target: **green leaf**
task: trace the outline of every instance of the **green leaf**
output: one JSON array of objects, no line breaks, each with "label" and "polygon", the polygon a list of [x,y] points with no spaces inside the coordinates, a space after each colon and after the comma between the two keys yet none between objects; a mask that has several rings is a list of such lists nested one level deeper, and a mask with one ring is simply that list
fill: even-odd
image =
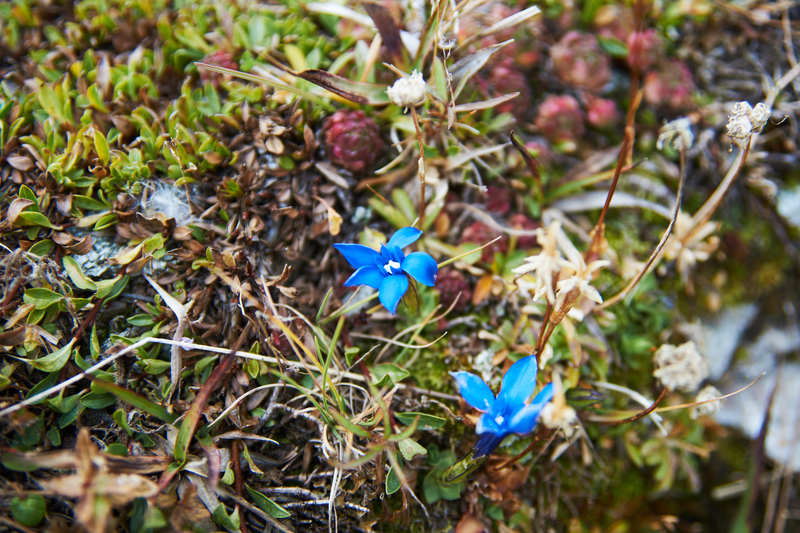
[{"label": "green leaf", "polygon": [[158,375],[166,371],[170,367],[170,363],[171,362],[157,359],[140,359],[138,362],[143,368],[145,372],[150,373],[148,374]]},{"label": "green leaf", "polygon": [[70,279],[75,286],[81,289],[88,290],[96,290],[97,288],[96,284],[82,272],[82,270],[75,259],[71,256],[63,256],[62,263],[65,270]]},{"label": "green leaf", "polygon": [[442,427],[446,423],[446,419],[441,417],[420,412],[398,412],[394,415],[399,421],[407,425],[413,423],[415,419],[418,419],[418,428],[437,429]]},{"label": "green leaf", "polygon": [[113,413],[112,417],[119,427],[123,429],[129,436],[133,436],[133,431],[130,427],[127,421],[127,414],[123,409],[119,408]]},{"label": "green leaf", "polygon": [[365,438],[369,438],[370,435],[368,431],[367,431],[359,425],[351,421],[344,416],[339,413],[335,410],[331,409],[329,412],[331,416],[339,422],[343,426],[348,430],[353,433],[361,437]]},{"label": "green leaf", "polygon": [[100,211],[104,211],[109,210],[111,206],[104,203],[94,198],[88,196],[75,194],[77,195],[73,195],[73,206],[78,207],[79,209]]},{"label": "green leaf", "polygon": [[409,195],[402,188],[396,188],[392,190],[391,195],[392,200],[397,208],[402,212],[404,216],[409,222],[409,223],[415,219],[417,215],[415,206]]},{"label": "green leaf", "polygon": [[102,132],[97,129],[94,129],[93,134],[93,141],[95,150],[103,165],[108,165],[110,158],[109,147],[105,136]]},{"label": "green leaf", "polygon": [[406,216],[397,208],[377,198],[370,198],[368,201],[368,205],[381,216],[397,228],[408,226],[412,221],[408,220]]},{"label": "green leaf", "polygon": [[447,88],[448,88],[444,64],[438,56],[433,59],[431,71],[432,72],[431,79],[429,83],[433,93],[442,101],[448,101],[447,92]]},{"label": "green leaf", "polygon": [[16,472],[29,472],[37,470],[39,467],[36,463],[26,457],[25,455],[18,452],[10,451],[12,452],[4,452],[0,453],[0,463],[7,469]]},{"label": "green leaf", "polygon": [[392,495],[400,489],[402,485],[395,471],[394,467],[392,467],[387,474],[385,481],[385,489],[387,495]]},{"label": "green leaf", "polygon": [[60,230],[60,226],[53,225],[45,215],[35,211],[23,211],[16,217],[15,224],[19,226],[33,226],[44,227],[46,228]]},{"label": "green leaf", "polygon": [[92,391],[82,396],[80,402],[82,406],[91,409],[103,409],[115,405],[116,401],[114,395],[105,393]]},{"label": "green leaf", "polygon": [[97,221],[94,225],[94,230],[98,231],[109,227],[114,225],[117,221],[117,216],[113,213],[106,213],[99,217]]},{"label": "green leaf", "polygon": [[144,397],[117,384],[99,380],[93,380],[92,385],[92,390],[103,391],[109,393],[115,396],[120,400],[129,404],[167,423],[173,423],[177,416],[170,413],[163,407],[158,405]]},{"label": "green leaf", "polygon": [[102,95],[97,85],[93,84],[88,87],[86,95],[90,105],[95,109],[104,113],[108,113],[110,111],[104,103]]},{"label": "green leaf", "polygon": [[48,255],[52,252],[55,247],[55,245],[53,241],[49,239],[44,239],[32,245],[28,250],[28,253],[40,257],[44,257]]},{"label": "green leaf", "polygon": [[33,202],[38,206],[38,199],[35,193],[29,187],[25,185],[21,185],[19,189],[18,194],[19,198],[27,199]]},{"label": "green leaf", "polygon": [[291,513],[283,507],[260,492],[245,484],[246,488],[255,505],[267,513],[274,518],[279,519],[287,518],[291,516]]},{"label": "green leaf", "polygon": [[18,497],[13,498],[11,502],[11,514],[16,521],[25,526],[32,527],[39,525],[44,518],[46,510],[46,503],[44,497],[38,494],[34,494],[22,499]]},{"label": "green leaf", "polygon": [[411,438],[406,438],[398,441],[398,448],[404,459],[410,461],[417,455],[427,455],[427,449],[422,446]]},{"label": "green leaf", "polygon": [[238,507],[229,515],[224,505],[220,503],[212,514],[212,518],[216,524],[224,528],[232,533],[238,533],[240,530],[240,521]]},{"label": "green leaf", "polygon": [[144,313],[140,313],[127,318],[126,321],[131,325],[141,327],[151,327],[154,323],[153,317],[149,315]]},{"label": "green leaf", "polygon": [[17,358],[40,370],[49,373],[59,371],[67,362],[70,356],[72,347],[75,342],[73,338],[68,344],[57,350],[43,357],[33,359]]},{"label": "green leaf", "polygon": [[382,363],[371,368],[372,379],[372,383],[379,386],[396,384],[398,383],[410,375],[410,373],[406,370],[393,363]]},{"label": "green leaf", "polygon": [[46,435],[52,446],[56,447],[60,447],[62,442],[60,433],[58,427],[51,427],[47,430]]},{"label": "green leaf", "polygon": [[35,309],[46,309],[52,305],[59,303],[64,299],[63,295],[49,289],[40,287],[41,288],[31,288],[26,290],[23,296],[23,302],[33,304]]},{"label": "green leaf", "polygon": [[356,358],[360,352],[360,348],[356,346],[350,346],[345,348],[344,352],[346,361],[348,366],[351,366]]},{"label": "green leaf", "polygon": [[125,275],[126,276],[117,276],[114,278],[107,280],[97,281],[96,284],[97,288],[96,297],[99,299],[104,299],[109,300],[114,298],[117,296],[126,288],[129,281],[129,276]]},{"label": "green leaf", "polygon": [[602,49],[610,55],[614,57],[621,58],[627,57],[628,51],[626,44],[619,40],[614,38],[602,37],[598,37],[599,43]]},{"label": "green leaf", "polygon": [[108,454],[113,455],[120,456],[124,456],[122,457],[128,456],[128,452],[127,448],[124,444],[119,442],[109,443],[104,451]]}]

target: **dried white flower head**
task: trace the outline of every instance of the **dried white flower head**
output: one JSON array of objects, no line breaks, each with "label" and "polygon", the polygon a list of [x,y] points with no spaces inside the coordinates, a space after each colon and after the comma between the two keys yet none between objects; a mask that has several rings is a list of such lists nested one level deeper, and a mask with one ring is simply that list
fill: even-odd
[{"label": "dried white flower head", "polygon": [[532,300],[544,300],[551,304],[555,302],[554,280],[556,275],[564,268],[570,265],[560,252],[557,245],[558,235],[561,231],[559,221],[554,221],[546,228],[536,228],[536,237],[542,248],[540,253],[525,258],[525,262],[513,270],[516,275],[523,276],[516,281],[520,290],[526,293],[533,292]]},{"label": "dried white flower head", "polygon": [[748,102],[743,101],[735,103],[732,109],[726,127],[726,132],[735,142],[741,146],[745,145],[749,140],[753,133],[759,132],[767,122],[771,114],[770,109],[763,103],[759,103],[753,109]]},{"label": "dried white flower head", "polygon": [[427,85],[420,72],[415,70],[408,76],[404,76],[397,80],[392,86],[387,89],[388,96],[391,102],[402,107],[415,106],[422,104],[426,98]]},{"label": "dried white flower head", "polygon": [[691,121],[686,116],[678,119],[668,122],[659,130],[659,134],[656,146],[658,150],[662,150],[665,144],[670,146],[676,150],[688,149],[693,145],[694,139],[694,135],[691,128]]},{"label": "dried white flower head", "polygon": [[734,116],[736,115],[731,115],[728,120],[726,127],[727,135],[732,138],[736,142],[743,142],[748,140],[752,134],[753,126],[748,116],[744,115]]},{"label": "dried white flower head", "polygon": [[575,294],[582,296],[596,303],[602,303],[602,297],[598,290],[590,284],[591,283],[594,272],[611,264],[606,260],[596,260],[591,262],[587,265],[581,257],[580,263],[570,265],[571,274],[557,283],[556,298],[556,308],[560,308],[565,302],[573,298]]},{"label": "dried white flower head", "polygon": [[715,399],[720,397],[721,395],[720,391],[712,385],[707,385],[699,392],[695,400],[697,402],[709,402],[692,407],[690,411],[691,418],[695,419],[699,417],[714,414],[719,410],[720,405],[720,401]]},{"label": "dried white flower head", "polygon": [[566,403],[565,395],[559,374],[554,374],[553,384],[555,389],[553,398],[542,410],[539,416],[539,420],[545,427],[558,430],[568,439],[573,435],[577,425],[577,415],[574,409]]},{"label": "dried white flower head", "polygon": [[692,216],[684,212],[680,212],[676,220],[671,234],[664,248],[664,257],[669,260],[676,260],[678,270],[685,278],[697,262],[702,262],[708,260],[719,245],[719,238],[712,234],[717,230],[719,223],[710,221],[695,229]]},{"label": "dried white flower head", "polygon": [[758,103],[750,112],[749,116],[752,124],[756,131],[759,131],[765,126],[771,115],[771,110],[763,103]]},{"label": "dried white flower head", "polygon": [[653,375],[670,391],[680,390],[686,392],[691,392],[697,389],[702,381],[709,375],[709,368],[707,362],[699,352],[693,341],[689,341],[679,346],[665,344],[658,348],[654,355],[655,369]]}]

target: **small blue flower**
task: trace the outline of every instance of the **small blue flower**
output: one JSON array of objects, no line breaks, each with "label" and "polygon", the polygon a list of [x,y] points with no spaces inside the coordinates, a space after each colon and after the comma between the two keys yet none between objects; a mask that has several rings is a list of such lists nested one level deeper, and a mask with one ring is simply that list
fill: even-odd
[{"label": "small blue flower", "polygon": [[484,413],[480,418],[476,427],[476,432],[479,436],[475,448],[474,458],[490,454],[509,433],[525,434],[530,433],[536,425],[538,416],[543,407],[554,397],[553,383],[547,384],[533,399],[530,403],[526,402],[536,388],[537,361],[534,355],[522,358],[512,365],[503,377],[500,391],[496,397],[486,383],[479,377],[471,373],[462,371],[451,373],[457,384],[461,395],[468,404]]},{"label": "small blue flower", "polygon": [[429,254],[422,252],[414,252],[406,256],[401,249],[416,241],[422,234],[421,230],[411,227],[404,227],[395,232],[386,244],[381,246],[380,251],[358,244],[334,244],[334,246],[356,270],[343,284],[348,287],[362,285],[366,285],[378,290],[380,302],[394,315],[399,302],[409,287],[408,275],[425,286],[434,286],[437,272],[437,263]]}]

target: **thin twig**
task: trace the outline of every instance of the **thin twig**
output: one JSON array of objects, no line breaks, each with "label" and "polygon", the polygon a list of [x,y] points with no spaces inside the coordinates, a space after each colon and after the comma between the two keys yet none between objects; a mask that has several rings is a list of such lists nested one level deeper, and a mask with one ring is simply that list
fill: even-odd
[{"label": "thin twig", "polygon": [[619,425],[634,422],[648,415],[654,411],[665,397],[667,392],[667,388],[662,387],[657,397],[650,406],[630,417],[621,420],[609,421],[605,423],[612,425]]},{"label": "thin twig", "polygon": [[587,250],[585,259],[588,264],[597,254],[605,233],[605,217],[609,208],[621,174],[627,162],[631,160],[633,144],[635,135],[635,116],[642,99],[642,92],[639,86],[639,73],[634,70],[631,80],[630,104],[627,111],[623,142],[622,143],[612,179],[605,202],[598,219],[592,232],[592,242]]},{"label": "thin twig", "polygon": [[426,173],[424,151],[424,141],[422,132],[419,125],[419,122],[415,107],[413,105],[410,109],[415,129],[419,147],[418,169],[419,191],[420,198],[419,203],[419,216],[418,225],[419,229],[424,229],[425,217],[426,204],[425,197],[426,181],[425,183]]}]

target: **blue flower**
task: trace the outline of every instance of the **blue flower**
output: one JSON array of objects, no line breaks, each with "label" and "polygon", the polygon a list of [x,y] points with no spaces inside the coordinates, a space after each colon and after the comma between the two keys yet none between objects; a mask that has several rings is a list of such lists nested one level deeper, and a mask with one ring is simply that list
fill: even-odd
[{"label": "blue flower", "polygon": [[486,383],[479,377],[471,373],[462,371],[451,373],[457,384],[461,395],[468,404],[484,413],[480,418],[476,427],[476,432],[479,436],[475,448],[474,458],[490,454],[508,434],[512,433],[523,434],[530,433],[536,425],[538,416],[543,407],[554,397],[553,383],[548,383],[528,404],[527,399],[533,394],[536,386],[537,361],[534,355],[522,358],[512,365],[503,377],[500,391],[496,397]]},{"label": "blue flower", "polygon": [[429,254],[422,252],[413,252],[406,256],[401,249],[416,241],[422,234],[421,230],[411,227],[404,227],[395,232],[386,244],[381,246],[380,251],[358,244],[334,244],[334,246],[356,270],[343,284],[348,287],[362,285],[366,285],[378,290],[379,300],[393,315],[396,311],[397,305],[409,287],[408,275],[425,286],[434,286],[437,272],[437,263]]}]

